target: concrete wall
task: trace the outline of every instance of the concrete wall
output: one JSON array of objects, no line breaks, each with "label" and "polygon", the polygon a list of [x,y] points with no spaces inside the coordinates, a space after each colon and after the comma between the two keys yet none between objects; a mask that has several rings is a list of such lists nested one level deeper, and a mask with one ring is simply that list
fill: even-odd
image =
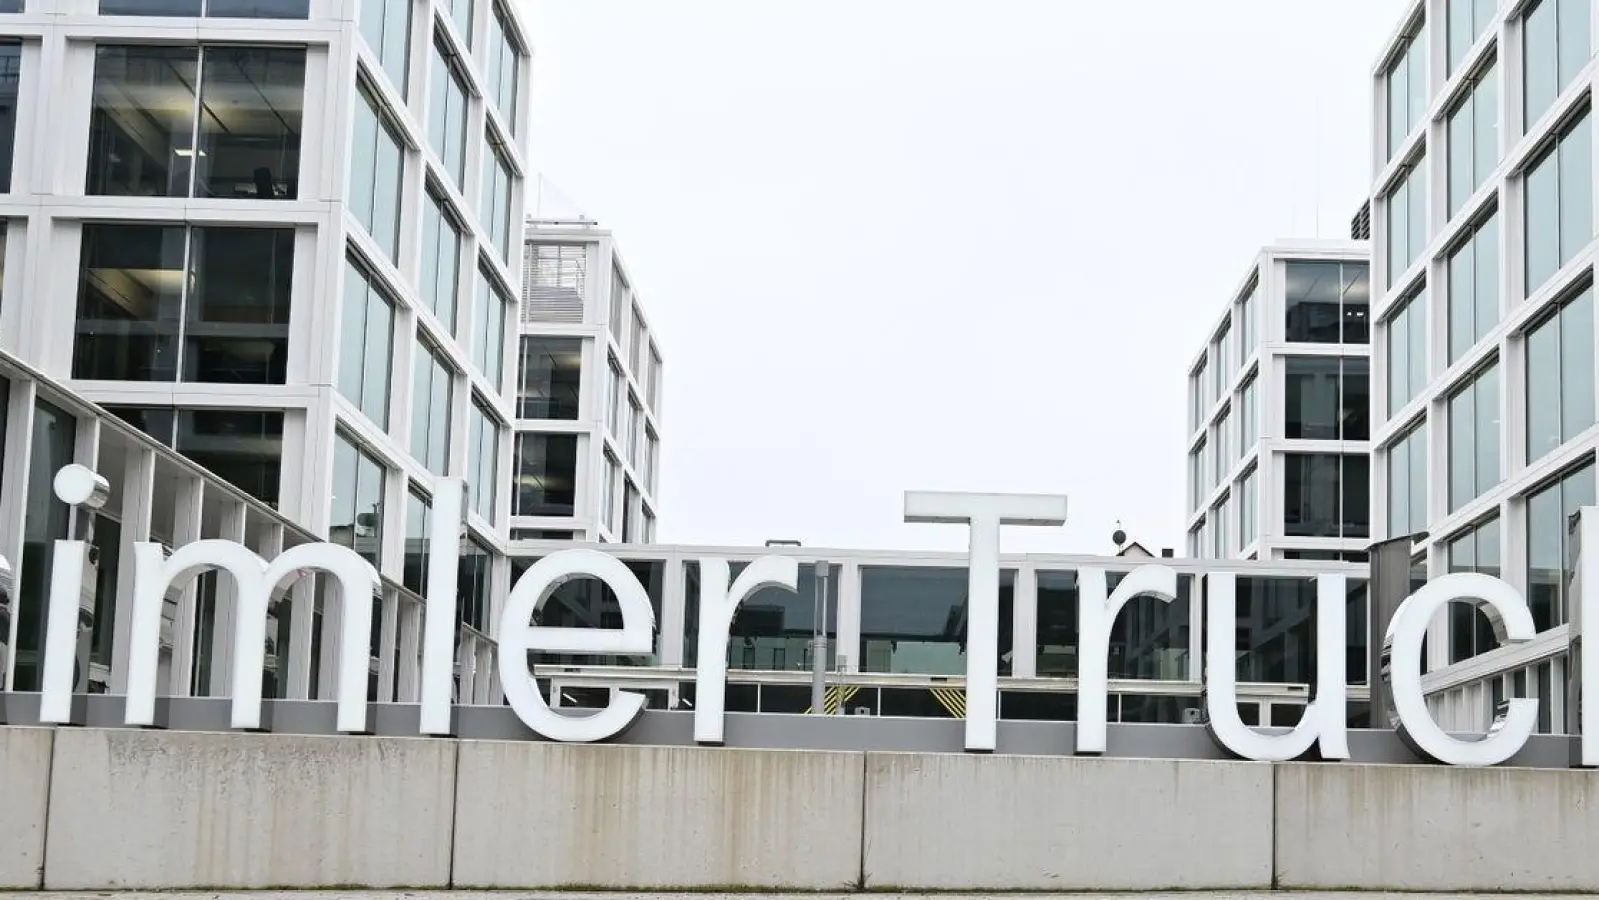
[{"label": "concrete wall", "polygon": [[783,751],[388,738],[0,727],[0,887],[62,889],[337,887],[844,890],[853,888],[1000,891],[1332,889],[1427,891],[1599,891],[1599,855],[1582,850],[1599,842],[1599,772],[1325,764],[1291,764],[913,753]]}]

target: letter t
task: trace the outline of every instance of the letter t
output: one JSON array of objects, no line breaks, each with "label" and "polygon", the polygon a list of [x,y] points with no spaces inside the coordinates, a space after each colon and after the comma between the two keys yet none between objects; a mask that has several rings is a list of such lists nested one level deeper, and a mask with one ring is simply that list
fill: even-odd
[{"label": "letter t", "polygon": [[1062,525],[1066,519],[1067,497],[1059,495],[1031,495],[928,492],[905,492],[905,522],[918,523],[969,524],[970,534],[967,633],[966,722],[965,747],[970,751],[994,751],[996,744],[998,694],[997,678],[998,658],[999,541],[1001,525]]}]

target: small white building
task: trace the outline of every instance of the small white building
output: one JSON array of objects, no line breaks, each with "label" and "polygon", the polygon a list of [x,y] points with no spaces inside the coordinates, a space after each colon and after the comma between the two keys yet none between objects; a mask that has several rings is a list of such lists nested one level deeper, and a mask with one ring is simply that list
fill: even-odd
[{"label": "small white building", "polygon": [[1239,283],[1189,369],[1187,552],[1190,557],[1364,561],[1369,540],[1369,249],[1364,241],[1302,241],[1270,245],[1260,252]]},{"label": "small white building", "polygon": [[610,232],[587,221],[528,220],[524,249],[525,280],[521,310],[512,501],[512,539],[652,543],[655,539],[660,460],[662,357],[639,296]]}]

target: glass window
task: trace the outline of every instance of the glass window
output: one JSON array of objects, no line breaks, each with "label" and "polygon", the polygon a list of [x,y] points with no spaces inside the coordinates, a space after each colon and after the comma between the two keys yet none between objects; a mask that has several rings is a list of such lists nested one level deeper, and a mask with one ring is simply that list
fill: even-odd
[{"label": "glass window", "polygon": [[576,420],[579,416],[581,369],[583,343],[581,338],[525,335],[520,338],[518,417],[524,419]]},{"label": "glass window", "polygon": [[423,208],[424,224],[420,294],[422,301],[453,334],[456,324],[456,298],[458,290],[462,239],[461,229],[452,213],[446,212],[447,205],[430,185],[427,191]]},{"label": "glass window", "polygon": [[1386,196],[1387,286],[1391,289],[1408,270],[1424,249],[1427,237],[1427,219],[1425,174],[1425,158],[1418,158],[1405,168],[1403,177]]},{"label": "glass window", "polygon": [[1239,357],[1241,361],[1247,360],[1256,347],[1259,337],[1257,320],[1258,306],[1254,300],[1258,285],[1252,284],[1241,301],[1238,316],[1240,323],[1240,348]]},{"label": "glass window", "polygon": [[1202,361],[1199,368],[1190,375],[1189,393],[1190,397],[1190,420],[1191,430],[1198,430],[1205,422],[1206,403],[1207,397],[1204,389],[1206,366]]},{"label": "glass window", "polygon": [[1286,268],[1285,301],[1285,339],[1291,342],[1306,343],[1366,343],[1369,339],[1369,267],[1362,263],[1316,262],[1288,262]]},{"label": "glass window", "polygon": [[84,224],[82,233],[77,330],[73,369],[76,379],[149,381],[183,381],[222,383],[282,384],[285,378],[293,250],[293,230],[108,224]]},{"label": "glass window", "polygon": [[1500,389],[1498,367],[1496,362],[1476,375],[1471,382],[1450,396],[1448,406],[1450,436],[1448,454],[1449,480],[1449,510],[1453,512],[1498,484],[1502,476],[1499,453],[1500,425]]},{"label": "glass window", "polygon": [[1240,424],[1240,455],[1246,455],[1256,444],[1258,438],[1257,379],[1252,375],[1244,384],[1241,393],[1242,414]]},{"label": "glass window", "polygon": [[487,521],[494,522],[498,468],[498,427],[485,402],[474,394],[469,424],[470,444],[467,483],[472,508]]},{"label": "glass window", "polygon": [[488,90],[492,104],[500,114],[502,122],[512,134],[516,133],[517,125],[515,121],[518,92],[518,79],[521,62],[521,51],[510,35],[512,31],[503,8],[496,4],[489,22],[489,49],[487,62]]},{"label": "glass window", "polygon": [[1474,85],[1450,114],[1448,122],[1448,212],[1451,219],[1487,179],[1499,161],[1498,111],[1498,76],[1495,64],[1491,63],[1474,76]]},{"label": "glass window", "polygon": [[1422,531],[1427,527],[1427,509],[1426,494],[1428,478],[1426,430],[1424,421],[1412,428],[1389,448],[1387,454],[1387,468],[1388,538],[1397,537]]},{"label": "glass window", "polygon": [[622,516],[622,539],[624,543],[635,543],[639,542],[638,530],[640,521],[636,512],[639,505],[639,497],[637,489],[631,478],[624,478],[624,485]]},{"label": "glass window", "polygon": [[32,429],[32,454],[28,472],[23,530],[22,565],[17,600],[13,607],[17,614],[13,681],[9,687],[18,691],[38,691],[41,687],[46,615],[55,541],[69,538],[70,508],[58,500],[53,491],[53,479],[58,470],[74,461],[77,421],[73,416],[50,404],[39,400],[35,405]]},{"label": "glass window", "polygon": [[[1224,322],[1212,344],[1211,355],[1217,362],[1213,369],[1214,380],[1213,387],[1213,398],[1218,398],[1224,393],[1236,371],[1236,361],[1232,358],[1233,342],[1230,336],[1231,326],[1230,322]],[[638,372],[638,362],[642,333],[642,326],[637,324],[634,334],[634,372]]]},{"label": "glass window", "polygon": [[430,471],[439,475],[448,474],[453,398],[453,371],[444,361],[445,355],[425,339],[419,336],[414,361],[410,448],[412,456]]},{"label": "glass window", "polygon": [[[0,43],[0,193],[12,193],[11,179],[13,163],[21,60],[21,45],[17,43]],[[20,7],[12,11],[20,12]],[[0,7],[0,12],[8,11]]]},{"label": "glass window", "polygon": [[1386,328],[1388,415],[1390,419],[1423,389],[1428,376],[1426,308],[1427,298],[1424,288],[1402,301],[1398,311],[1388,320]]},{"label": "glass window", "polygon": [[1291,439],[1336,440],[1367,440],[1369,436],[1369,363],[1364,359],[1329,357],[1288,357],[1286,361],[1285,390],[1285,437]]},{"label": "glass window", "polygon": [[1239,481],[1237,500],[1239,532],[1239,548],[1246,548],[1258,538],[1257,485],[1257,469],[1251,468]]},{"label": "glass window", "polygon": [[[203,16],[217,18],[304,19],[309,18],[309,0],[203,0],[167,0],[99,0],[99,14],[104,15],[194,17]],[[9,9],[0,1],[0,11],[22,12],[22,0],[15,0]]]},{"label": "glass window", "polygon": [[605,455],[605,465],[602,473],[601,494],[601,520],[603,525],[612,535],[616,535],[616,485],[620,472],[620,467],[615,458],[607,451]]},{"label": "glass window", "polygon": [[[795,591],[768,588],[754,593],[737,608],[731,625],[727,651],[727,664],[730,669],[753,671],[809,671],[811,666],[811,642],[816,625],[818,585],[815,562],[805,561],[799,564]],[[700,572],[697,561],[684,561],[685,597],[684,666],[695,667],[698,663]],[[842,566],[827,565],[825,635],[829,640],[827,665],[830,670],[836,662],[838,598]],[[745,561],[729,562],[730,579],[736,579],[748,565]]]},{"label": "glass window", "polygon": [[473,322],[472,360],[497,391],[502,383],[506,319],[511,300],[486,267],[480,267]]},{"label": "glass window", "polygon": [[473,0],[442,0],[444,8],[449,14],[454,23],[457,33],[469,49],[472,45],[473,35],[472,25],[474,4]]},{"label": "glass window", "polygon": [[1525,294],[1531,295],[1593,239],[1594,231],[1592,185],[1592,147],[1590,117],[1585,111],[1579,119],[1564,127],[1560,135],[1527,170],[1524,189],[1525,265]]},{"label": "glass window", "polygon": [[328,541],[349,547],[376,566],[380,564],[385,469],[379,461],[359,447],[341,431],[335,438],[333,481]]},{"label": "glass window", "polygon": [[512,230],[512,172],[498,141],[491,134],[487,139],[482,163],[483,181],[479,213],[491,245],[498,250],[501,260],[509,260],[510,237]]},{"label": "glass window", "polygon": [[1210,470],[1207,464],[1208,456],[1206,443],[1202,440],[1190,454],[1190,484],[1191,490],[1190,505],[1196,508],[1200,507],[1208,493]]},{"label": "glass window", "polygon": [[1594,324],[1592,287],[1583,290],[1529,332],[1526,339],[1527,462],[1535,462],[1588,428],[1595,422],[1593,328]]},{"label": "glass window", "polygon": [[[1309,684],[1314,680],[1316,668],[1316,608],[1317,582],[1309,577],[1239,577],[1236,596],[1237,680],[1243,683],[1274,683]],[[1349,683],[1364,683],[1365,674],[1367,594],[1365,582],[1351,579],[1346,599],[1347,663],[1346,676]]]},{"label": "glass window", "polygon": [[465,625],[485,635],[489,634],[492,611],[491,585],[493,553],[475,538],[468,537],[461,540],[459,554],[457,599],[460,621]]},{"label": "glass window", "polygon": [[[966,616],[968,573],[965,568],[926,568],[867,566],[861,568],[861,672],[903,673],[960,676],[966,672]],[[1002,676],[1010,674],[1014,571],[1001,570],[999,594],[999,671]]]},{"label": "glass window", "polygon": [[1454,250],[1449,259],[1448,277],[1449,362],[1454,363],[1496,326],[1500,319],[1499,260],[1499,231],[1497,211],[1473,227],[1469,237]]},{"label": "glass window", "polygon": [[413,487],[408,491],[405,547],[404,556],[403,586],[419,594],[425,592],[428,575],[428,557],[430,545],[429,531],[430,527],[431,503]]},{"label": "glass window", "polygon": [[1405,38],[1386,75],[1387,141],[1389,158],[1393,156],[1423,119],[1430,92],[1427,76],[1426,55],[1426,41],[1424,37],[1424,20],[1418,20],[1410,30],[1409,36]]},{"label": "glass window", "polygon": [[397,262],[399,231],[400,201],[403,179],[404,144],[397,129],[368,86],[363,83],[357,86],[361,101],[356,104],[354,138],[350,166],[349,202],[352,213],[390,260]]},{"label": "glass window", "polygon": [[651,431],[646,435],[647,446],[645,458],[645,469],[644,478],[646,490],[653,495],[657,488],[657,477],[659,462],[659,443],[655,433]]},{"label": "glass window", "polygon": [[467,124],[467,91],[456,67],[458,63],[452,50],[441,38],[436,38],[433,46],[428,131],[429,142],[457,186],[464,186],[464,148]]},{"label": "glass window", "polygon": [[[1179,574],[1176,600],[1168,604],[1151,597],[1136,597],[1125,606],[1111,627],[1108,675],[1112,678],[1178,680],[1189,678],[1189,616],[1193,577]],[[1037,573],[1036,671],[1039,677],[1073,678],[1078,676],[1079,624],[1079,582],[1075,571],[1041,571]],[[1107,573],[1107,591],[1114,591],[1126,574]],[[1002,646],[1007,647],[1008,636],[1002,619]]]},{"label": "glass window", "polygon": [[1568,526],[1571,517],[1582,507],[1595,504],[1595,479],[1592,459],[1533,493],[1527,498],[1528,598],[1537,630],[1544,631],[1568,621],[1569,609],[1566,580],[1569,575],[1570,536]]},{"label": "glass window", "polygon": [[630,308],[628,297],[628,285],[619,268],[613,266],[608,325],[611,335],[620,348],[623,344],[627,319],[627,312]]},{"label": "glass window", "polygon": [[391,82],[403,96],[407,96],[408,57],[413,0],[364,0],[360,4],[360,32]]},{"label": "glass window", "polygon": [[102,46],[96,49],[94,106],[91,117],[87,193],[97,195],[294,199],[297,194],[306,51],[302,48],[208,46],[204,47]]},{"label": "glass window", "polygon": [[1369,536],[1369,460],[1367,456],[1330,453],[1310,454],[1284,453],[1284,534],[1293,536],[1358,538]]},{"label": "glass window", "polygon": [[607,390],[607,399],[606,420],[608,432],[616,439],[621,438],[620,424],[623,384],[623,379],[616,359],[612,356],[609,360],[609,382]]},{"label": "glass window", "polygon": [[1447,71],[1452,74],[1463,61],[1479,36],[1485,31],[1497,8],[1499,0],[1448,0],[1446,9],[1447,21]]},{"label": "glass window", "polygon": [[347,257],[340,344],[338,390],[380,427],[387,428],[394,317],[394,305],[380,284],[352,257]]},{"label": "glass window", "polygon": [[573,517],[575,508],[578,436],[573,434],[521,433],[516,436],[516,479],[513,514],[520,516]]},{"label": "glass window", "polygon": [[191,461],[207,469],[243,492],[274,507],[279,504],[283,445],[284,413],[280,411],[229,409],[185,409],[177,411],[175,449]]},{"label": "glass window", "polygon": [[1591,58],[1590,11],[1588,0],[1539,0],[1525,13],[1523,27],[1524,105],[1523,132],[1527,132],[1553,105],[1558,96]]},{"label": "glass window", "polygon": [[[1501,578],[1500,535],[1500,521],[1497,515],[1451,540],[1447,547],[1448,572],[1476,572]],[[1451,603],[1448,614],[1449,628],[1450,662],[1456,663],[1493,649],[1497,646],[1488,618],[1471,604]]]},{"label": "glass window", "polygon": [[[612,591],[600,580],[574,577],[557,588],[533,619],[534,624],[549,627],[619,629],[622,624],[620,605]],[[538,652],[529,654],[535,665],[598,666],[659,666],[659,636],[656,646],[652,653],[626,656],[574,655]],[[630,560],[623,563],[645,588],[657,623],[661,621],[667,565],[663,562],[654,560]],[[518,576],[537,559],[512,559],[513,577]],[[738,632],[739,618],[735,618],[734,633]],[[687,596],[697,600],[698,592],[694,591]],[[757,594],[745,603],[763,595]]]}]

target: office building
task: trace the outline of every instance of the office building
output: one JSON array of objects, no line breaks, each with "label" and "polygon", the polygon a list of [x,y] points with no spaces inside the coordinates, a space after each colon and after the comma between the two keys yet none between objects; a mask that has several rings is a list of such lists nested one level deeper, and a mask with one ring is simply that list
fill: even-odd
[{"label": "office building", "polygon": [[1540,729],[1565,729],[1565,626],[1569,618],[1567,517],[1595,499],[1594,456],[1596,446],[1593,284],[1594,242],[1592,0],[1542,0],[1503,4],[1487,0],[1409,1],[1373,72],[1374,402],[1374,520],[1378,537],[1413,536],[1417,579],[1462,570],[1500,575],[1527,594],[1539,635],[1533,642],[1499,648],[1483,615],[1463,605],[1439,617],[1429,638],[1429,699],[1445,728],[1483,729],[1506,696],[1538,697]]},{"label": "office building", "polygon": [[[395,591],[414,593],[423,585],[420,556],[435,478],[463,476],[470,492],[462,539],[464,588],[486,598],[509,577],[504,556],[510,509],[512,343],[527,153],[530,43],[515,2],[488,0],[15,0],[0,7],[0,124],[6,154],[0,208],[6,235],[0,349],[77,397],[101,406],[206,469],[310,537],[347,543],[369,557]],[[144,484],[150,476],[128,457],[108,462],[90,435],[107,427],[78,428],[71,456],[116,483]],[[183,495],[172,538],[241,533],[249,517],[201,515],[208,501]],[[48,542],[31,554],[5,546],[25,586],[50,559]],[[462,605],[467,644],[490,631],[487,599]],[[151,527],[124,523],[121,541],[140,540]],[[206,491],[238,499],[208,480]],[[24,590],[20,620],[32,614]]]},{"label": "office building", "polygon": [[610,233],[588,222],[529,219],[523,251],[525,278],[520,317],[511,539],[652,543],[655,539],[659,490],[662,357],[637,290]]},{"label": "office building", "polygon": [[1189,370],[1187,550],[1190,557],[1364,561],[1369,538],[1369,245],[1358,240],[1279,243],[1262,249],[1238,284]]}]

